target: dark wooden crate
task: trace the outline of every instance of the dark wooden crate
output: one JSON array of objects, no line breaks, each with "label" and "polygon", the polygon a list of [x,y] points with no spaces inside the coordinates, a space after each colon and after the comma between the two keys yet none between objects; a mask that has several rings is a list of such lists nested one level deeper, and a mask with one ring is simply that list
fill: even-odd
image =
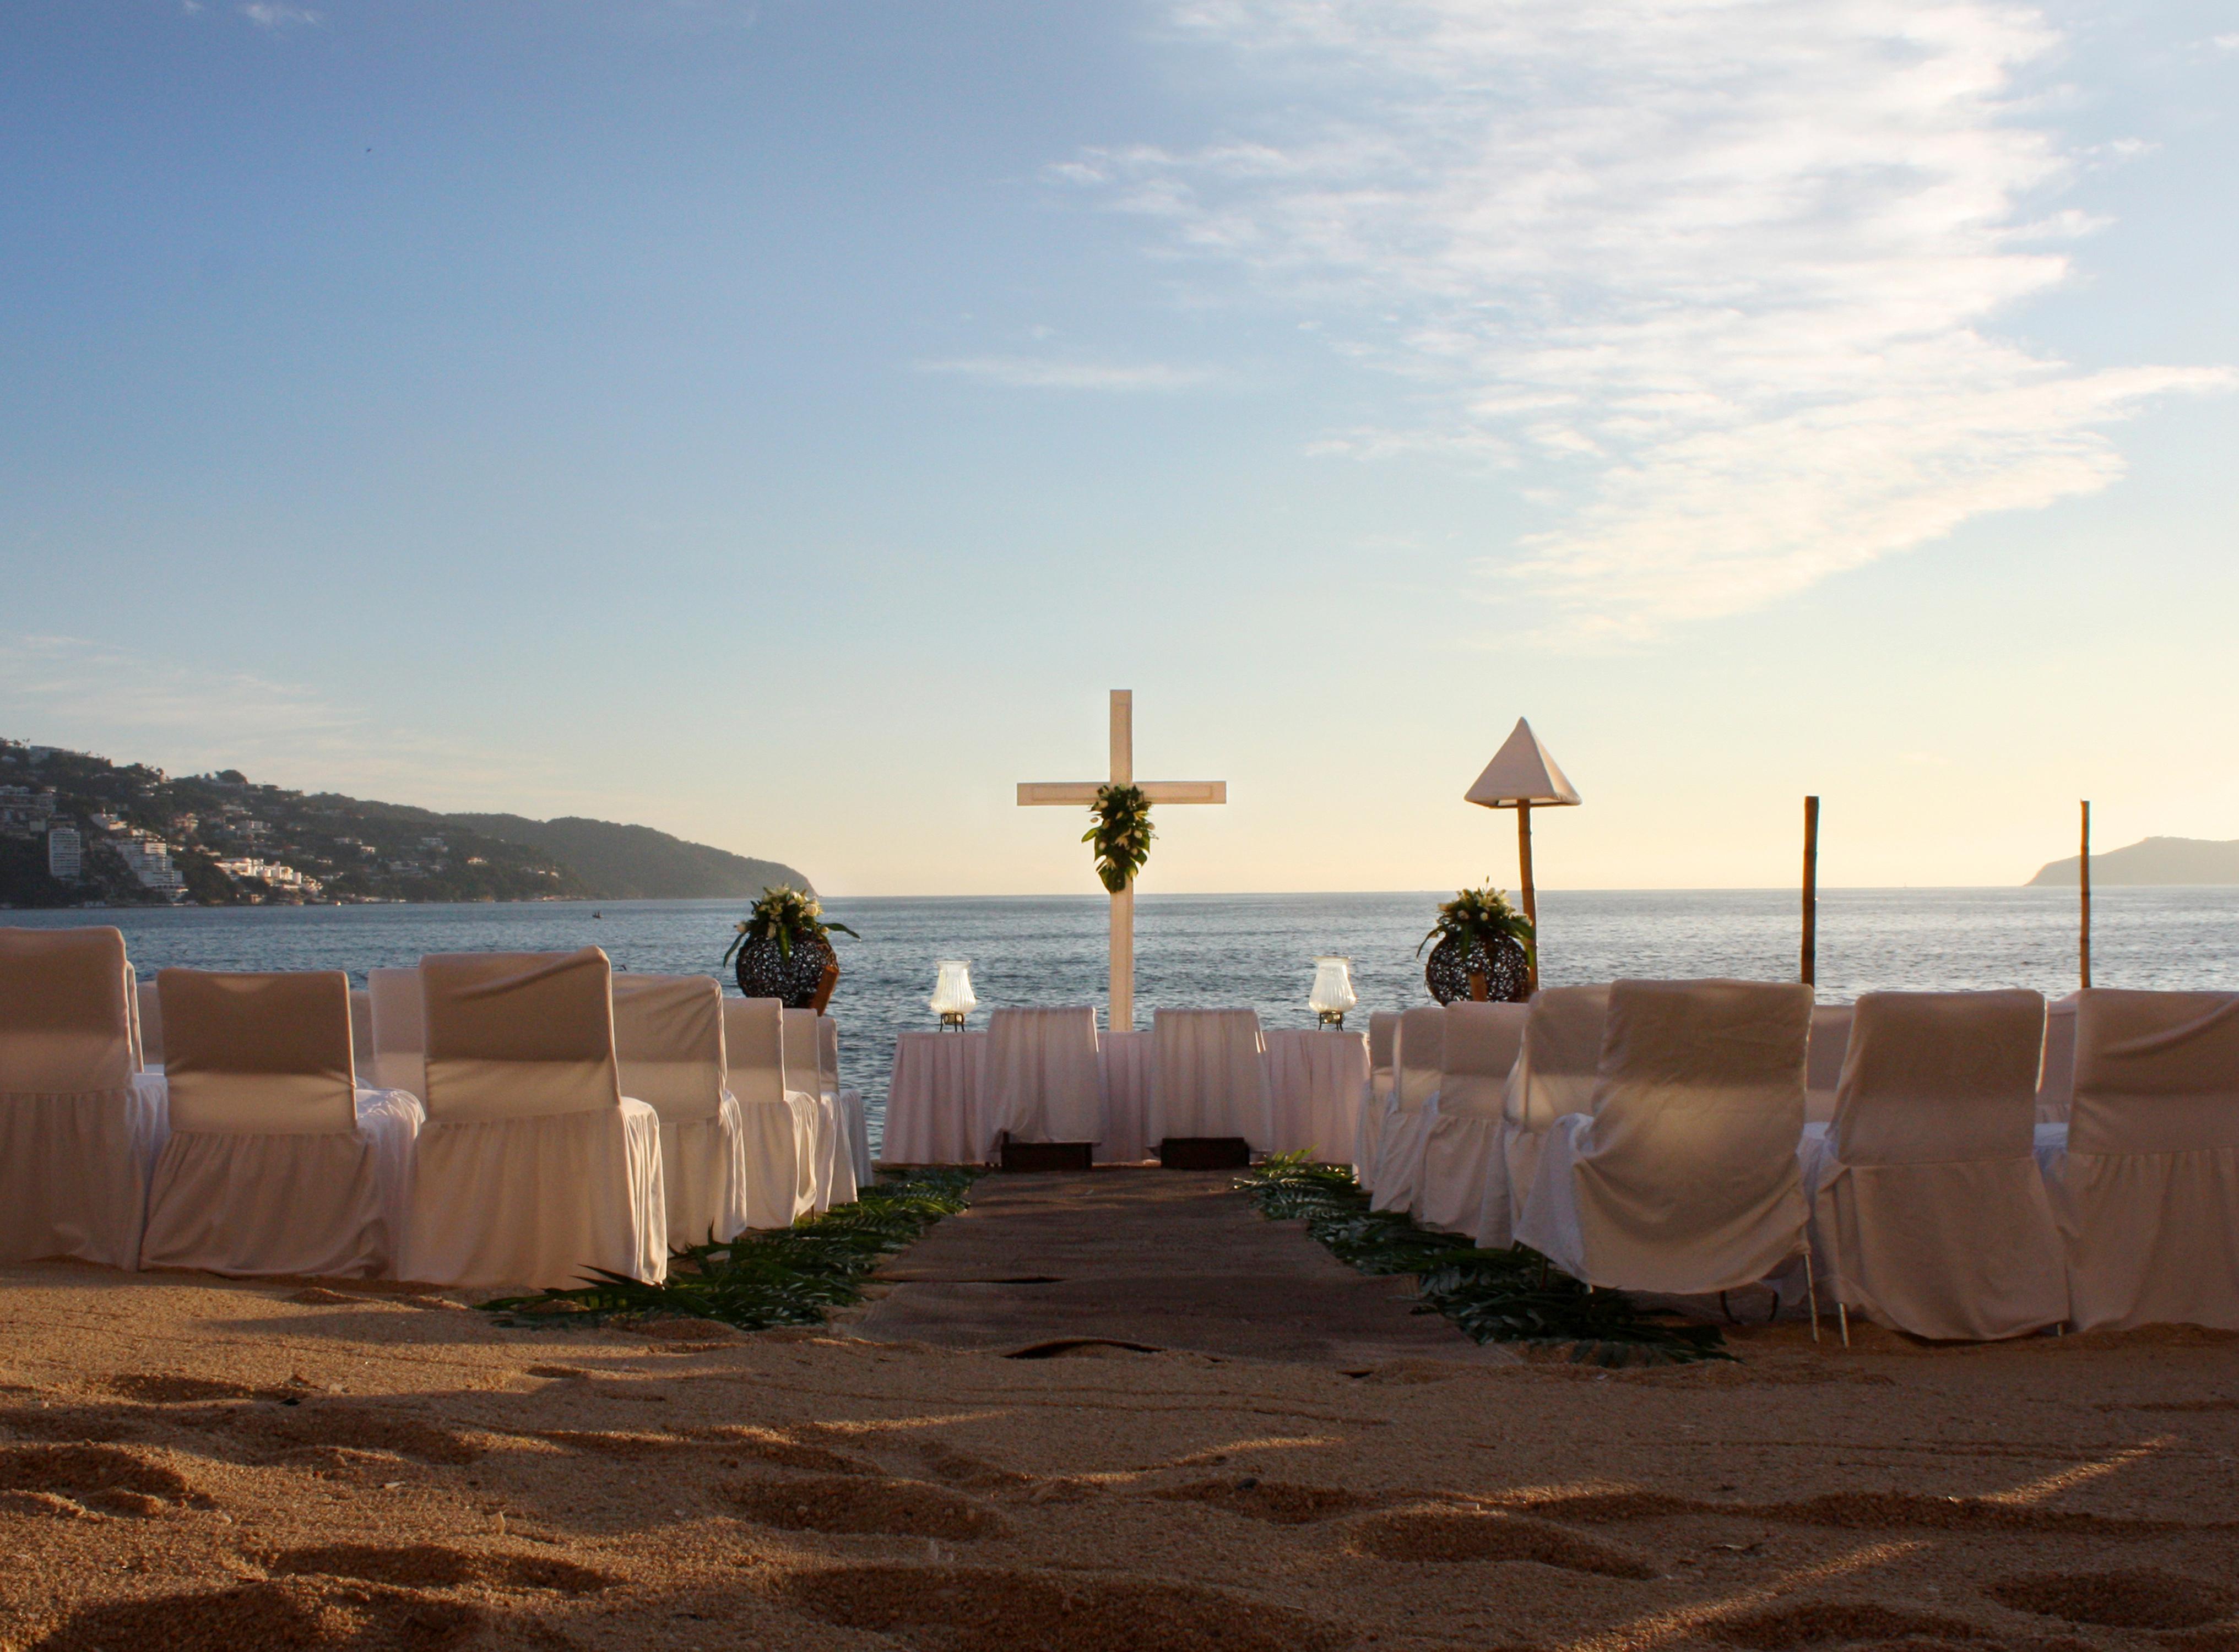
[{"label": "dark wooden crate", "polygon": [[1093,1168],[1093,1142],[1023,1142],[1012,1140],[1006,1132],[1000,1142],[1000,1169],[1008,1172],[1086,1171]]},{"label": "dark wooden crate", "polygon": [[1248,1169],[1252,1151],[1247,1139],[1240,1138],[1168,1138],[1159,1143],[1159,1156],[1163,1168],[1199,1171]]}]

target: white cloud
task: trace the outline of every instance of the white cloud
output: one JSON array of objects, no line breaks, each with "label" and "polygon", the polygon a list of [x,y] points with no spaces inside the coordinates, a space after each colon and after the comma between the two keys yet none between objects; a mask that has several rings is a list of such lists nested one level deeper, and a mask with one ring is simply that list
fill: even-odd
[{"label": "white cloud", "polygon": [[272,30],[315,25],[322,22],[322,13],[290,4],[275,3],[275,0],[253,0],[240,8],[242,14],[259,27]]},{"label": "white cloud", "polygon": [[2212,37],[2212,43],[2217,50],[2228,51],[2239,51],[2239,32],[2234,32],[2219,35]]},{"label": "white cloud", "polygon": [[1841,570],[1927,542],[1983,512],[2033,508],[2108,487],[2123,464],[2104,428],[2160,395],[2226,383],[2213,368],[2077,369],[1992,331],[1999,315],[2067,278],[2065,243],[2098,226],[2047,203],[2077,163],[2023,108],[2016,76],[2060,43],[2040,17],[1983,0],[1184,0],[1173,14],[1185,30],[1226,50],[1280,98],[1259,130],[1184,155],[1142,146],[1091,150],[1051,171],[1159,224],[1168,253],[1242,268],[1320,319],[1341,351],[1409,377],[1432,410],[1418,424],[1349,432],[1322,447],[1369,455],[1416,447],[1513,467],[1558,492],[1545,526],[1495,561],[1532,579],[1578,628],[1619,635],[1764,604]]},{"label": "white cloud", "polygon": [[1132,392],[1179,390],[1208,383],[1213,376],[1206,369],[1162,363],[1119,363],[1023,356],[987,356],[921,362],[915,365],[922,372],[955,375],[1013,388]]}]

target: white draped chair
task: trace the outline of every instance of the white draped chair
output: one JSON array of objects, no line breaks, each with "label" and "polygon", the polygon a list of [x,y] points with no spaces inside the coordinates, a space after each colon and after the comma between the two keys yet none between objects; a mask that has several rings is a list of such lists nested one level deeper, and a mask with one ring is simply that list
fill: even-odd
[{"label": "white draped chair", "polygon": [[2043,1065],[2036,1099],[2036,1121],[2040,1124],[2064,1124],[2069,1120],[2074,1085],[2078,994],[2073,992],[2048,1005]]},{"label": "white draped chair", "polygon": [[814,1149],[814,1105],[807,1098],[787,1091],[782,1054],[781,1005],[776,998],[724,998],[722,1005],[728,1086],[739,1108],[745,1143],[747,1178],[742,1197],[747,1226],[758,1229],[787,1228],[805,1210],[801,1202],[803,1166]]},{"label": "white draped chair", "polygon": [[1403,1013],[1396,1038],[1394,1054],[1395,1077],[1392,1104],[1385,1116],[1376,1151],[1377,1181],[1371,1208],[1379,1211],[1411,1211],[1419,1196],[1424,1144],[1435,1116],[1433,1110],[1444,1066],[1445,1007],[1435,1005],[1411,1008]]},{"label": "white draped chair", "polygon": [[1385,1119],[1391,1108],[1395,1082],[1393,1061],[1396,1035],[1401,1018],[1398,1012],[1372,1012],[1369,1022],[1370,1077],[1364,1091],[1357,1124],[1353,1159],[1356,1179],[1362,1190],[1373,1193],[1376,1182],[1377,1150],[1380,1143]]},{"label": "white draped chair", "polygon": [[867,1111],[860,1090],[843,1087],[840,1075],[839,1032],[836,1019],[827,1014],[818,1015],[820,1076],[824,1090],[833,1098],[838,1118],[846,1133],[846,1143],[858,1192],[874,1180],[875,1174],[868,1138]]},{"label": "white draped chair", "polygon": [[358,1089],[355,1079],[348,979],[342,972],[235,973],[168,968],[158,975],[170,1134],[154,1166],[141,1266],[203,1270],[220,1274],[378,1277],[394,1275],[421,1104],[408,1092]]},{"label": "white draped chair", "polygon": [[162,1082],[140,1076],[134,1035],[136,990],[120,930],[106,926],[62,930],[0,928],[0,1264],[63,1256],[128,1270],[136,1265],[143,1233],[149,1177],[166,1131]]},{"label": "white draped chair", "polygon": [[999,1008],[990,1014],[987,1048],[981,1065],[982,1114],[989,1131],[1023,1143],[1096,1143],[1103,1138],[1105,1107],[1094,1009],[1088,1006]]},{"label": "white draped chair", "polygon": [[1458,1002],[1445,1008],[1442,1067],[1432,1117],[1424,1139],[1414,1216],[1425,1225],[1445,1231],[1473,1233],[1490,1177],[1505,1177],[1504,1100],[1507,1078],[1519,1052],[1528,1009],[1523,1004]]},{"label": "white draped chair", "polygon": [[1608,985],[1544,988],[1529,1000],[1522,1044],[1504,1092],[1503,1168],[1490,1171],[1473,1232],[1480,1247],[1502,1248],[1511,1245],[1547,1133],[1562,1117],[1591,1111],[1609,1002]]},{"label": "white draped chair", "polygon": [[2039,1154],[2064,1235],[2071,1322],[2078,1330],[2167,1323],[2239,1330],[2239,993],[2090,989],[2077,994],[2073,1097],[2068,1123],[2038,1127]]},{"label": "white draped chair", "polygon": [[374,1088],[402,1090],[424,1099],[426,1083],[426,1041],[422,985],[417,968],[376,968],[367,971],[372,1051],[371,1067]]},{"label": "white draped chair", "polygon": [[654,1284],[667,1277],[668,1236],[659,1120],[652,1107],[621,1094],[615,1057],[608,959],[596,947],[568,954],[433,954],[420,962],[426,1032],[425,1121],[415,1142],[409,1211],[400,1270],[404,1277],[436,1284],[562,1288],[589,1283],[598,1270]]},{"label": "white draped chair", "polygon": [[674,1247],[729,1240],[748,1224],[745,1204],[748,1178],[745,1133],[738,1104],[728,1088],[722,993],[717,979],[707,975],[669,976],[628,972],[612,977],[614,1032],[620,1084],[623,1092],[652,1107],[658,1117],[668,1243]]},{"label": "white draped chair", "polygon": [[1151,1089],[1146,1115],[1146,1137],[1153,1151],[1166,1139],[1243,1138],[1254,1151],[1269,1151],[1274,1144],[1265,1040],[1256,1012],[1251,1009],[1159,1010],[1153,1014]]},{"label": "white draped chair", "polygon": [[165,1062],[164,1036],[159,991],[156,981],[135,981],[133,1000],[136,1007],[135,1036],[138,1047],[140,1071],[160,1071]]},{"label": "white draped chair", "polygon": [[814,1144],[811,1162],[811,1210],[818,1213],[854,1200],[855,1193],[852,1156],[847,1152],[835,1099],[827,1096],[822,1080],[816,1012],[812,1010],[787,1008],[782,1011],[783,1058],[787,1089],[807,1098],[814,1117]]},{"label": "white draped chair", "polygon": [[1812,993],[1808,985],[1704,980],[1614,982],[1591,1113],[1566,1115],[1547,1133],[1515,1237],[1588,1285],[1685,1295],[1714,1293],[1762,1281],[1807,1249],[1806,1211],[1798,1165]]},{"label": "white draped chair", "polygon": [[355,1083],[361,1088],[375,1088],[373,1064],[374,1049],[370,994],[367,989],[351,988],[349,995]]},{"label": "white draped chair", "polygon": [[1807,1128],[1802,1163],[1821,1292],[1885,1326],[1929,1339],[1983,1341],[2024,1335],[2065,1322],[2070,1310],[2060,1236],[2033,1151],[2035,1104],[2045,1026],[2045,1001],[2035,992],[1868,992],[1857,1002],[1831,1126]]},{"label": "white draped chair", "polygon": [[1814,1007],[1809,1043],[1805,1115],[1807,1125],[1830,1124],[1834,1119],[1837,1094],[1855,1017],[1855,1005],[1819,1005]]}]

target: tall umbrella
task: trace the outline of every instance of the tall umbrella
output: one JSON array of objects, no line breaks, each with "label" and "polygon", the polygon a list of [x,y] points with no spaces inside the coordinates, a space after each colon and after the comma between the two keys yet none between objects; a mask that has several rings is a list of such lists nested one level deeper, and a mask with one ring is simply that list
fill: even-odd
[{"label": "tall umbrella", "polygon": [[1536,900],[1530,813],[1533,806],[1568,806],[1578,805],[1582,799],[1525,720],[1520,717],[1512,733],[1465,794],[1465,800],[1489,808],[1512,808],[1518,811],[1519,879],[1525,917],[1532,926],[1535,939],[1528,985],[1535,992],[1538,985]]}]

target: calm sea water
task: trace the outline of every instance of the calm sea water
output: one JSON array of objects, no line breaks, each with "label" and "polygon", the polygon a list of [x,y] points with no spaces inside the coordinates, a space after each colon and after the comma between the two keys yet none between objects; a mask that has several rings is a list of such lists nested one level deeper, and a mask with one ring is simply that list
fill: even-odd
[{"label": "calm sea water", "polygon": [[[409,965],[434,951],[605,949],[618,966],[643,972],[714,972],[742,901],[635,902],[6,912],[0,922],[20,925],[116,924],[143,974],[172,965],[217,969],[344,969],[361,985],[367,968]],[[896,1032],[933,1025],[927,1003],[939,958],[968,958],[980,1003],[974,1025],[995,1005],[1103,1002],[1108,906],[1101,897],[830,899],[827,913],[861,932],[860,942],[836,937],[844,972],[833,1006],[843,1030],[843,1077],[865,1091],[878,1133]],[[1363,1012],[1427,1002],[1415,950],[1440,895],[1404,894],[1146,896],[1138,900],[1138,1025],[1159,1006],[1251,1005],[1268,1026],[1312,1025],[1306,1001],[1317,952],[1352,957]],[[2076,984],[2074,892],[2003,888],[1829,891],[1820,898],[1818,959],[1822,999],[1844,1001],[1870,989],[2031,987],[2057,997]],[[1794,979],[1799,932],[1796,895],[1788,891],[1550,892],[1540,898],[1544,980],[1550,985],[1625,977]],[[2100,985],[2239,988],[2239,888],[2106,889],[2095,894],[2094,980]]]}]

